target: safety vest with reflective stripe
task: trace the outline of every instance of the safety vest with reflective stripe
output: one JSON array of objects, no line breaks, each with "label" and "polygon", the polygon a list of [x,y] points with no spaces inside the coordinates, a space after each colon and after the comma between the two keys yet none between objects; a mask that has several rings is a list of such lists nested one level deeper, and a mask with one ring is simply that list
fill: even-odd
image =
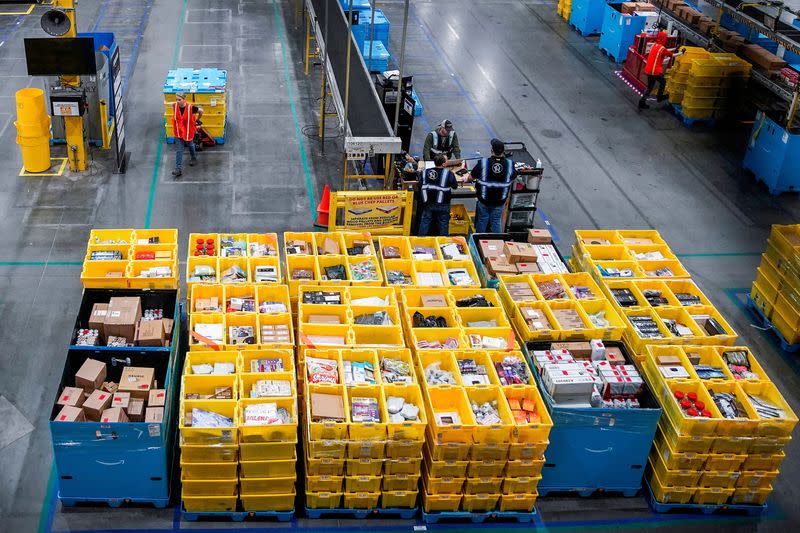
[{"label": "safety vest with reflective stripe", "polygon": [[175,137],[187,141],[193,141],[196,131],[196,126],[192,111],[192,105],[188,103],[184,109],[183,115],[177,102],[174,103],[173,116],[173,128]]},{"label": "safety vest with reflective stripe", "polygon": [[455,132],[453,131],[449,132],[448,137],[440,137],[437,131],[435,130],[431,132],[432,138],[432,143],[431,152],[434,154],[449,154],[452,150],[453,139]]},{"label": "safety vest with reflective stripe", "polygon": [[657,76],[663,73],[663,64],[665,56],[667,57],[671,54],[666,47],[658,43],[654,43],[649,53],[645,67],[645,74]]},{"label": "safety vest with reflective stripe", "polygon": [[503,158],[506,168],[498,174],[490,170],[490,158],[485,158],[481,160],[481,174],[480,179],[476,180],[476,190],[479,199],[488,205],[500,205],[506,201],[514,176],[514,161]]},{"label": "safety vest with reflective stripe", "polygon": [[448,186],[448,182],[451,175],[451,170],[442,168],[432,168],[424,171],[421,192],[423,202],[427,204],[429,201],[429,194],[435,194],[435,203],[440,205],[449,203],[452,188]]}]

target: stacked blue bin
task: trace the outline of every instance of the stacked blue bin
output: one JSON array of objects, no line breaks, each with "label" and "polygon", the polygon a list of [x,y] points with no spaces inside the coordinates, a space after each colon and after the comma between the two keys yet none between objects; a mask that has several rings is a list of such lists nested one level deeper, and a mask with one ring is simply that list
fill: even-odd
[{"label": "stacked blue bin", "polygon": [[764,113],[759,111],[747,146],[743,166],[754,174],[757,180],[763,182],[769,190],[770,194],[776,195],[785,192],[795,192],[800,190],[800,133],[791,133]]},{"label": "stacked blue bin", "polygon": [[389,53],[385,46],[379,41],[369,42],[371,41],[366,41],[363,46],[362,51],[362,56],[367,67],[370,72],[383,72],[389,69]]},{"label": "stacked blue bin", "polygon": [[572,2],[569,23],[584,36],[599,34],[602,28],[606,4],[606,0],[573,0]]},{"label": "stacked blue bin", "polygon": [[175,446],[176,399],[179,388],[179,362],[180,315],[177,290],[154,291],[86,289],[74,330],[85,328],[94,303],[107,303],[112,296],[140,296],[146,308],[162,308],[166,317],[173,317],[172,347],[145,347],[113,348],[98,346],[70,346],[59,386],[59,395],[65,386],[74,386],[76,372],[88,357],[106,363],[109,381],[118,382],[123,368],[127,366],[154,367],[158,387],[166,390],[163,420],[159,423],[132,422],[118,423],[78,422],[52,422],[62,406],[54,404],[50,418],[50,427],[58,485],[58,497],[64,506],[85,502],[105,503],[115,507],[126,501],[152,504],[158,507],[167,507],[170,495],[170,477]]},{"label": "stacked blue bin", "polygon": [[358,24],[354,24],[352,28],[352,32],[359,48],[363,48],[363,44],[371,38],[375,41],[380,41],[388,50],[389,44],[390,23],[381,9],[374,10],[374,27],[372,24],[372,10],[364,11],[360,12]]},{"label": "stacked blue bin", "polygon": [[598,45],[600,49],[617,62],[622,62],[627,58],[628,50],[634,42],[636,35],[643,31],[647,17],[625,14],[621,12],[622,3],[613,3],[607,5],[605,9],[605,16],[603,20],[601,35]]},{"label": "stacked blue bin", "polygon": [[340,0],[341,7],[346,14],[349,10],[352,2],[352,11],[367,11],[371,10],[371,6],[368,0]]}]

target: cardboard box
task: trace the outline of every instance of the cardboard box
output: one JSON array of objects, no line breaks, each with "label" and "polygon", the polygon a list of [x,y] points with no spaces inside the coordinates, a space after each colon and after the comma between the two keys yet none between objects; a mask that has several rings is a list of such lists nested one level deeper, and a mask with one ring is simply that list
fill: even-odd
[{"label": "cardboard box", "polygon": [[538,255],[533,245],[528,243],[506,242],[504,246],[504,254],[508,263],[513,264],[522,263],[535,263],[538,259]]},{"label": "cardboard box", "polygon": [[159,389],[153,388],[149,393],[147,404],[150,407],[164,407],[165,405],[166,393],[165,389]]},{"label": "cardboard box", "polygon": [[312,314],[308,316],[308,323],[331,324],[341,324],[341,321],[339,317],[335,315]]},{"label": "cardboard box", "polygon": [[507,261],[505,257],[501,256],[496,257],[490,257],[486,258],[488,271],[495,276],[503,274],[514,274],[518,272],[517,267]]},{"label": "cardboard box", "polygon": [[622,352],[619,348],[615,347],[606,347],[605,360],[612,365],[620,365],[626,363],[625,358]]},{"label": "cardboard box", "polygon": [[421,302],[423,307],[448,307],[446,300],[444,295],[440,295],[421,295]]},{"label": "cardboard box", "polygon": [[328,419],[331,420],[345,420],[345,413],[343,399],[341,396],[337,395],[318,393],[312,393],[310,399],[312,420]]},{"label": "cardboard box", "polygon": [[120,408],[124,410],[128,408],[131,398],[130,393],[126,392],[117,392],[113,394],[112,404],[111,402],[112,407],[116,407]]},{"label": "cardboard box", "polygon": [[63,406],[81,407],[83,405],[85,398],[84,393],[84,389],[80,387],[65,387],[56,403]]},{"label": "cardboard box", "polygon": [[534,229],[532,228],[528,230],[527,242],[531,244],[552,244],[552,235],[549,230],[543,229]]},{"label": "cardboard box", "polygon": [[752,44],[748,44],[741,47],[741,55],[756,66],[758,66],[768,71],[772,71],[779,70],[786,67],[787,63],[779,57],[758,45]]},{"label": "cardboard box", "polygon": [[86,421],[84,410],[80,407],[65,405],[56,416],[53,421],[62,422],[81,422]]},{"label": "cardboard box", "polygon": [[104,340],[106,337],[104,330],[104,326],[108,310],[108,304],[104,303],[95,303],[90,314],[87,325],[88,329],[93,329],[98,330],[100,338]]},{"label": "cardboard box", "polygon": [[169,346],[169,340],[171,340],[174,324],[174,319],[164,318],[162,322],[164,328],[165,338],[165,346]]},{"label": "cardboard box", "polygon": [[103,390],[109,392],[113,394],[117,392],[118,386],[116,383],[112,382],[104,382],[101,388]]},{"label": "cardboard box", "polygon": [[584,359],[588,359],[592,353],[592,348],[590,342],[559,342],[551,344],[551,350],[565,350],[571,353],[575,358]]},{"label": "cardboard box", "polygon": [[96,389],[100,388],[103,384],[107,375],[107,369],[106,364],[100,361],[88,358],[79,369],[75,376],[75,386],[81,388],[85,391],[90,393]]},{"label": "cardboard box", "polygon": [[127,366],[123,369],[118,390],[120,392],[129,392],[132,399],[136,398],[144,400],[148,398],[150,390],[153,388],[154,372],[153,368]]},{"label": "cardboard box", "polygon": [[147,407],[145,411],[144,422],[147,423],[160,423],[163,421],[164,407]]},{"label": "cardboard box", "polygon": [[540,273],[541,271],[537,263],[533,262],[534,263],[517,263],[516,266],[519,273]]},{"label": "cardboard box", "polygon": [[102,413],[111,406],[113,395],[108,392],[96,390],[91,393],[88,399],[86,399],[83,405],[83,409],[87,420],[96,422],[100,421]]},{"label": "cardboard box", "polygon": [[160,320],[141,320],[138,328],[136,342],[140,346],[164,346],[165,336],[165,330],[163,320],[159,319]]},{"label": "cardboard box", "polygon": [[326,237],[323,242],[322,250],[324,254],[331,255],[339,255],[341,252],[340,247],[332,238]]},{"label": "cardboard box", "polygon": [[136,398],[131,398],[127,411],[127,414],[131,422],[143,422],[144,420],[145,403],[144,399]]},{"label": "cardboard box", "polygon": [[498,257],[503,254],[504,244],[503,240],[489,239],[479,239],[478,244],[482,256],[486,259],[493,257]]},{"label": "cardboard box", "polygon": [[116,423],[129,422],[128,417],[123,409],[118,407],[114,407],[107,409],[102,412],[100,422],[103,423]]},{"label": "cardboard box", "polygon": [[141,301],[140,297],[112,297],[110,300],[104,327],[107,336],[116,336],[125,338],[131,343],[135,341],[136,328],[142,316]]}]

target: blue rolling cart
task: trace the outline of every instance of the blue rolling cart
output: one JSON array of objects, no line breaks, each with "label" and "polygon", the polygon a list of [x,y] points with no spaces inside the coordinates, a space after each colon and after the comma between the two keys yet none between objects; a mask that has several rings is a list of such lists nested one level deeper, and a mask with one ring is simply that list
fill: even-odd
[{"label": "blue rolling cart", "polygon": [[177,290],[154,291],[86,289],[74,329],[85,328],[93,303],[106,303],[111,296],[141,296],[145,308],[162,308],[165,316],[174,318],[171,347],[159,348],[132,347],[121,348],[70,346],[58,390],[59,395],[65,386],[74,386],[74,374],[89,357],[106,363],[109,381],[118,382],[123,368],[127,366],[154,367],[158,388],[167,389],[163,420],[159,423],[132,422],[120,423],[76,422],[52,422],[61,408],[53,402],[50,427],[57,478],[59,499],[65,507],[83,503],[103,503],[115,508],[126,502],[149,503],[160,508],[168,506],[170,495],[170,480],[175,442],[176,402],[179,387],[178,376],[180,366],[179,353],[181,326],[181,316]]},{"label": "blue rolling cart", "polygon": [[[589,496],[598,491],[620,492],[627,497],[635,496],[641,488],[644,471],[662,409],[646,384],[641,399],[642,408],[636,409],[576,408],[556,406],[544,387],[538,372],[533,372],[553,422],[553,427],[549,435],[550,443],[545,453],[545,461],[538,489],[540,498],[552,492],[575,492],[583,496]],[[526,355],[532,368],[536,368],[529,355],[530,351],[548,349],[551,343],[527,343]],[[629,362],[631,358],[622,343],[607,341],[606,346],[620,347]]]},{"label": "blue rolling cart", "polygon": [[764,112],[759,111],[757,115],[749,141],[747,145],[743,166],[754,174],[757,180],[765,183],[771,195],[777,195],[784,192],[795,192],[800,190],[800,131],[788,131]]}]

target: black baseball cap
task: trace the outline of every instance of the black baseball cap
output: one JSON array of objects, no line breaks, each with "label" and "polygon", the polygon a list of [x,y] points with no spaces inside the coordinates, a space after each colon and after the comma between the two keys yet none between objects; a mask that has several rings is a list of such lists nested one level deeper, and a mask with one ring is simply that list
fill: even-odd
[{"label": "black baseball cap", "polygon": [[453,123],[449,120],[444,120],[440,123],[440,127],[446,128],[445,129],[449,132],[454,130]]},{"label": "black baseball cap", "polygon": [[491,146],[492,152],[499,155],[499,154],[503,154],[505,150],[504,142],[496,138],[495,138],[491,140]]}]

